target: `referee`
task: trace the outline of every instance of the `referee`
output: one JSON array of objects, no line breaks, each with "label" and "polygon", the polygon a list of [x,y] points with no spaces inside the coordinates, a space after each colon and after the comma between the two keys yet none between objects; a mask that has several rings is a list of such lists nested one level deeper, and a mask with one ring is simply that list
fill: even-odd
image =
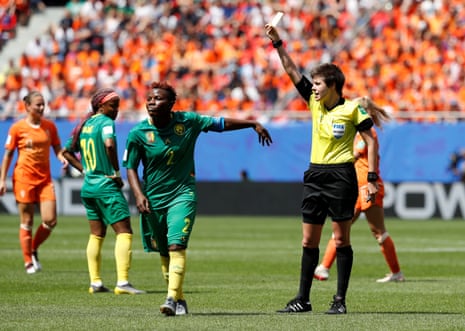
[{"label": "referee", "polygon": [[312,82],[298,71],[297,67],[285,49],[276,28],[269,23],[265,27],[265,33],[272,40],[272,45],[277,51],[284,69],[300,94],[308,104],[308,108],[312,113],[312,142],[310,167],[304,174],[304,185],[301,209],[302,213],[303,248],[301,262],[300,283],[297,295],[282,309],[277,312],[284,313],[298,313],[311,311],[310,294],[314,271],[319,261],[319,245],[325,219],[329,216],[332,220],[332,229],[335,237],[337,265],[337,290],[327,314],[347,314],[346,297],[353,261],[353,253],[350,240],[351,220],[354,214],[354,208],[358,195],[357,179],[354,165],[353,142],[358,130],[368,146],[368,199],[374,199],[378,189],[376,185],[377,176],[376,172],[377,148],[370,130],[373,122],[366,110],[353,101],[343,98],[344,75],[337,65],[327,63],[319,65],[310,72]]}]

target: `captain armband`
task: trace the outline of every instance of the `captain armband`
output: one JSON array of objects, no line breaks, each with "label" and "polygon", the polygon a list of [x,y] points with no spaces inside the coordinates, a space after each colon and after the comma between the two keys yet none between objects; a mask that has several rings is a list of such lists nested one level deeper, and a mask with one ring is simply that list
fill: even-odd
[{"label": "captain armband", "polygon": [[209,128],[208,129],[209,131],[220,132],[224,131],[224,126],[225,128],[224,122],[224,118],[222,117],[212,117],[213,121]]}]

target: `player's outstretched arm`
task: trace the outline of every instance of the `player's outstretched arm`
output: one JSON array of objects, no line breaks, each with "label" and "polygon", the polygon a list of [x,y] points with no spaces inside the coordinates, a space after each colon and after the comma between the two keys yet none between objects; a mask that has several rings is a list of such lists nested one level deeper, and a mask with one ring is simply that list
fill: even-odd
[{"label": "player's outstretched arm", "polygon": [[264,146],[265,144],[269,147],[272,142],[271,136],[266,128],[262,126],[259,122],[252,120],[246,120],[230,118],[224,118],[224,131],[229,131],[242,129],[247,128],[253,128],[257,132],[260,144]]}]

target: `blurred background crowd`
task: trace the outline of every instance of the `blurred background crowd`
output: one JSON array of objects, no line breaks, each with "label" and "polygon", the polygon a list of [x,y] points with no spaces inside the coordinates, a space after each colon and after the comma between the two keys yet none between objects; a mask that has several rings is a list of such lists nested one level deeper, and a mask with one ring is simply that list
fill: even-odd
[{"label": "blurred background crowd", "polygon": [[[268,38],[264,35],[264,26],[278,10],[286,13],[277,27],[285,45],[304,73],[319,62],[333,62],[339,65],[346,75],[346,97],[368,96],[403,120],[436,121],[438,112],[465,112],[465,5],[463,0],[388,1],[378,0],[313,0],[263,1],[193,0],[71,0],[63,6],[62,14],[57,23],[34,27],[40,34],[24,43],[21,56],[7,60],[0,72],[0,119],[15,118],[23,113],[22,97],[31,89],[42,91],[48,103],[47,112],[50,117],[74,120],[88,112],[90,96],[97,87],[113,87],[121,94],[120,120],[137,120],[145,116],[144,108],[146,89],[151,81],[167,80],[178,90],[177,108],[212,114],[234,113],[238,117],[254,117],[275,122],[305,119],[309,116],[305,106],[286,76]],[[30,15],[44,15],[48,7],[41,0],[0,0],[0,57],[4,57],[2,49],[22,26],[28,26]],[[416,112],[428,112],[429,116],[416,118],[410,115]]]}]

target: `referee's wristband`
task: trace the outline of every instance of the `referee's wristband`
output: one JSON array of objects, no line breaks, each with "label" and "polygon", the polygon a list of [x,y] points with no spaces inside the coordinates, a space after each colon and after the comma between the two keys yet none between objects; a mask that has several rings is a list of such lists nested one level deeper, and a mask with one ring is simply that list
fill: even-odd
[{"label": "referee's wristband", "polygon": [[376,182],[379,178],[378,174],[375,172],[368,172],[367,179],[368,182]]},{"label": "referee's wristband", "polygon": [[278,48],[282,46],[283,45],[283,41],[280,39],[281,40],[273,41],[272,40],[272,45],[274,48]]}]

